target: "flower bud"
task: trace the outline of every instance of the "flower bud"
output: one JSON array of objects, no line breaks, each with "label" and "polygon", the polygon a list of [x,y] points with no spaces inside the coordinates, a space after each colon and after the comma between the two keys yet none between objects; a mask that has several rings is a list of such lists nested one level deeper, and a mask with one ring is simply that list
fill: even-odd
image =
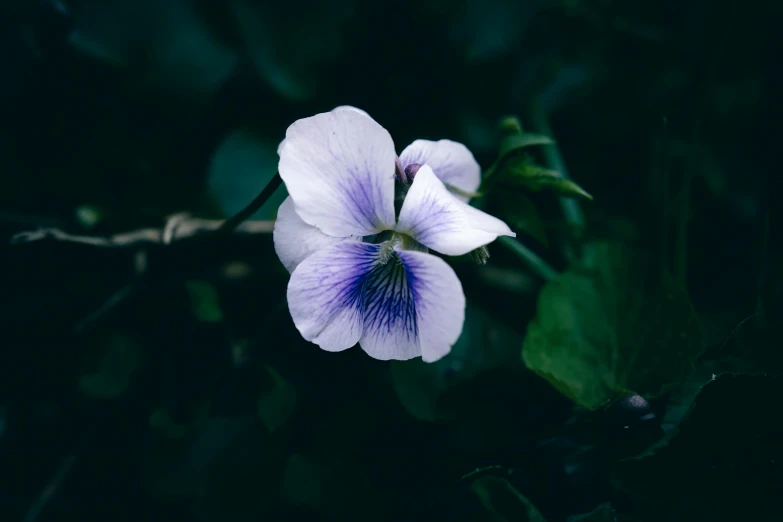
[{"label": "flower bud", "polygon": [[413,163],[405,167],[404,172],[411,184],[416,174],[422,165],[417,163]]}]

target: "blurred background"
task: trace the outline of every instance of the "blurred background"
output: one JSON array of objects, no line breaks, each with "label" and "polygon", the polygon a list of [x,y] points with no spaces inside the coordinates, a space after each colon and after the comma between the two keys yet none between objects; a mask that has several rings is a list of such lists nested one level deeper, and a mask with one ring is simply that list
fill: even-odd
[{"label": "blurred background", "polygon": [[[505,132],[498,122],[513,114],[526,132],[548,135],[556,142],[530,152],[535,161],[570,177],[594,198],[562,200],[550,190],[489,194],[481,201],[518,231],[519,243],[559,272],[572,265],[571,246],[601,240],[656,252],[663,267],[684,285],[700,324],[700,348],[717,347],[748,363],[742,369],[771,374],[782,371],[777,321],[783,289],[783,219],[777,207],[781,31],[782,2],[767,1],[491,0],[290,3],[249,0],[1,0],[0,5],[0,379],[0,521],[70,520],[363,520],[657,520],[780,519],[763,502],[783,492],[780,427],[765,424],[769,439],[733,438],[730,452],[714,448],[686,474],[677,458],[642,473],[645,495],[617,485],[613,462],[639,453],[666,434],[671,401],[641,396],[595,412],[527,368],[519,354],[545,278],[501,245],[490,245],[490,264],[454,261],[470,304],[463,336],[450,356],[433,365],[374,362],[357,349],[332,355],[300,339],[284,300],[288,275],[275,255],[269,230],[286,190],[281,186],[257,213],[227,238],[208,232],[249,204],[277,172],[277,146],[292,121],[347,104],[364,109],[393,135],[399,153],[411,140],[449,138],[466,144],[485,170],[494,164]],[[767,418],[779,387],[753,382],[721,407],[707,435],[740,423],[727,414],[756,409]],[[681,473],[698,485],[716,465],[732,464],[699,491],[661,492],[655,489]],[[753,453],[769,467],[737,469],[736,453]],[[750,339],[762,357],[749,363],[747,347],[731,348],[737,338]],[[635,346],[665,327],[653,323],[628,341]]]}]

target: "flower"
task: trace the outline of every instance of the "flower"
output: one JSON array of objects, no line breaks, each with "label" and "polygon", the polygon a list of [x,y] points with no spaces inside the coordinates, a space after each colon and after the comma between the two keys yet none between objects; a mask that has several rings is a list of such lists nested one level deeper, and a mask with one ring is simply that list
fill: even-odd
[{"label": "flower", "polygon": [[465,196],[449,192],[444,182],[464,192],[475,192],[480,182],[480,167],[464,145],[451,141],[416,140],[397,157],[391,135],[364,111],[346,106],[293,122],[279,148],[279,172],[290,194],[279,209],[274,231],[274,245],[279,258],[291,274],[287,292],[290,313],[301,336],[328,351],[342,351],[358,343],[372,358],[405,360],[419,356],[426,362],[436,361],[447,354],[460,335],[464,321],[465,297],[458,277],[443,259],[427,252],[431,249],[445,255],[462,255],[493,241],[498,235],[515,235],[504,222],[466,204]]}]

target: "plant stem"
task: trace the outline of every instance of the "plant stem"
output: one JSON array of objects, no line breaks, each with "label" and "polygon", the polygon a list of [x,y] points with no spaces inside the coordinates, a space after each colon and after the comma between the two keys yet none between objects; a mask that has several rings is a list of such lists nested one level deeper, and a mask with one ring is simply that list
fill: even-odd
[{"label": "plant stem", "polygon": [[547,281],[551,281],[555,279],[559,276],[558,272],[536,254],[514,238],[506,236],[501,236],[496,240],[505,246],[520,258],[537,274]]},{"label": "plant stem", "polygon": [[214,235],[228,235],[242,223],[248,219],[260,209],[273,194],[282,183],[282,180],[278,171],[273,177],[257,197],[246,207],[238,213],[224,222],[216,231]]},{"label": "plant stem", "polygon": [[[559,200],[565,219],[571,232],[571,239],[581,240],[585,227],[585,219],[579,202],[575,199],[560,196]],[[565,162],[556,143],[544,145],[542,149],[547,167],[558,172],[564,179],[570,179]],[[541,104],[534,100],[530,107],[530,114],[536,131],[549,137],[554,140],[554,136],[546,114]],[[573,243],[569,241],[565,241],[562,246],[565,257],[570,261],[576,260],[577,253]]]}]

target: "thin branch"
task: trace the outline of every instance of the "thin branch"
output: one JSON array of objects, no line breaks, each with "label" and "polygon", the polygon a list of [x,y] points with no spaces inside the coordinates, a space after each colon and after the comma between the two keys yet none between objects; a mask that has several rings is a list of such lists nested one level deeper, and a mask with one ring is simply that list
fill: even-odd
[{"label": "thin branch", "polygon": [[97,236],[73,235],[54,228],[42,228],[37,230],[18,233],[12,237],[11,244],[23,244],[47,240],[59,242],[77,243],[101,247],[135,247],[152,244],[169,244],[205,233],[211,233],[216,236],[223,236],[236,232],[247,234],[263,234],[272,233],[274,226],[274,221],[247,221],[250,217],[258,211],[282,184],[281,176],[277,172],[255,199],[246,207],[228,220],[223,221],[192,218],[184,214],[179,214],[169,219],[162,230],[151,228],[105,237]]},{"label": "thin branch", "polygon": [[[47,241],[87,245],[104,248],[125,248],[136,249],[150,245],[172,245],[184,240],[199,237],[216,238],[229,237],[232,233],[257,234],[268,234],[273,231],[274,221],[246,221],[257,212],[283,182],[277,172],[259,195],[244,209],[227,221],[217,221],[191,218],[184,214],[175,215],[167,221],[163,229],[143,229],[131,232],[107,237],[75,235],[69,234],[58,229],[42,229],[16,234],[11,240],[11,244],[16,245]],[[141,288],[147,274],[142,272],[136,278],[115,292],[99,307],[74,325],[73,330],[77,334],[82,332],[95,323],[108,312],[115,308]]]},{"label": "thin branch", "polygon": [[[149,245],[162,244],[168,244],[185,239],[210,233],[216,233],[225,222],[218,220],[209,220],[194,218],[172,218],[163,229],[148,228],[110,236],[98,236],[76,235],[70,234],[58,229],[44,228],[33,231],[19,233],[12,237],[11,243],[16,245],[46,241],[73,243],[99,247],[122,248],[132,248]],[[262,235],[272,233],[274,225],[274,221],[247,221],[241,222],[233,229],[234,233],[246,235]]]}]

